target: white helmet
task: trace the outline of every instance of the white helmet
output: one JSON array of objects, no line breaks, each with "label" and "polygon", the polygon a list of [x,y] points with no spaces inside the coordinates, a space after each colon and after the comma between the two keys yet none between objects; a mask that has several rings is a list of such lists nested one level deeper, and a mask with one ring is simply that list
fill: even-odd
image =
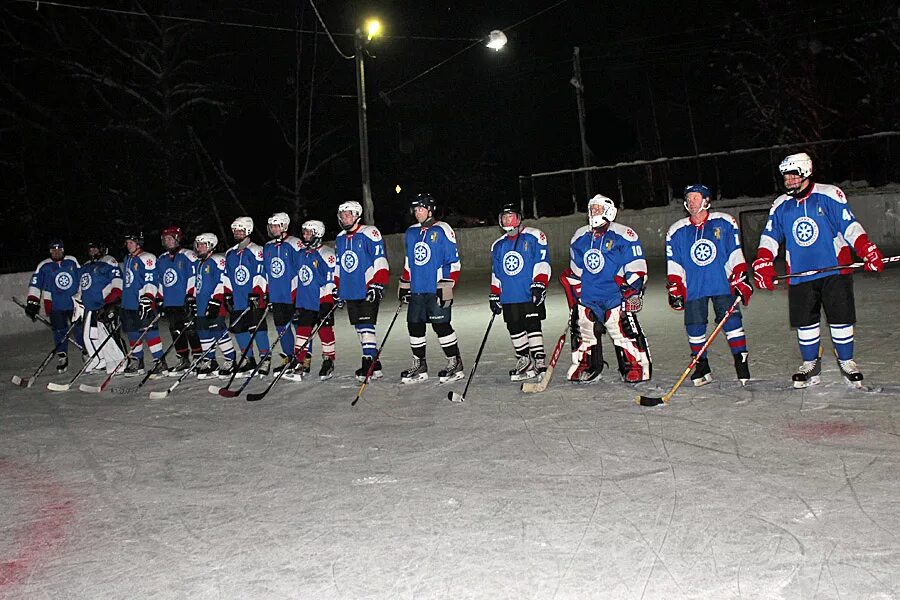
[{"label": "white helmet", "polygon": [[[588,212],[588,221],[591,228],[599,228],[615,220],[617,213],[617,209],[614,202],[609,198],[600,194],[598,194],[589,200],[587,208]],[[597,206],[601,207],[601,212],[597,215],[591,215],[591,206]]]},{"label": "white helmet", "polygon": [[205,257],[212,253],[218,244],[218,237],[213,233],[207,233],[209,232],[197,235],[194,241],[194,249],[199,253],[198,248],[200,244],[206,244],[206,252],[202,255]]},{"label": "white helmet", "polygon": [[307,241],[304,236],[300,236],[304,244],[308,247],[315,248],[320,245],[325,235],[325,226],[323,222],[318,220],[308,220],[303,223],[301,227],[301,233],[309,230],[313,232],[313,236],[311,240]]},{"label": "white helmet", "polygon": [[811,176],[812,172],[812,158],[806,153],[799,153],[789,155],[782,160],[779,166],[779,170],[782,175],[792,173],[796,174],[805,179]]},{"label": "white helmet", "polygon": [[[346,230],[348,230],[355,226],[359,221],[363,213],[362,205],[358,202],[354,201],[348,201],[339,205],[337,213],[339,225]],[[347,211],[355,215],[355,220],[351,225],[345,226],[341,221],[340,217],[341,213]]]},{"label": "white helmet", "polygon": [[232,223],[231,226],[232,231],[237,230],[244,232],[245,236],[249,236],[253,232],[254,226],[253,219],[247,216],[237,217]]},{"label": "white helmet", "polygon": [[270,237],[275,237],[270,228],[274,225],[279,225],[281,229],[281,233],[278,235],[286,235],[290,222],[290,218],[288,214],[284,212],[279,212],[272,215],[267,221],[267,228]]}]

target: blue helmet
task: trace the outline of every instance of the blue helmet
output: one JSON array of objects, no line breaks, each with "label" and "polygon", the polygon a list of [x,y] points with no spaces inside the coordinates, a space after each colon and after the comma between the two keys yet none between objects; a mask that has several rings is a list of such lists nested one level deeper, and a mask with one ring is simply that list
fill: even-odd
[{"label": "blue helmet", "polygon": [[702,184],[693,184],[685,187],[683,195],[685,208],[689,213],[693,214],[688,204],[687,198],[689,193],[699,193],[703,200],[701,208],[697,212],[709,209],[710,205],[711,192],[708,187]]}]

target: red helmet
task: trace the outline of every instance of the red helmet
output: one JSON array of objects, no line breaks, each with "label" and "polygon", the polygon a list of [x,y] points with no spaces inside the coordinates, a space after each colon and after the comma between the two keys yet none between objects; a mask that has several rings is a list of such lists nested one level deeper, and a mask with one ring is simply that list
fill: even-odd
[{"label": "red helmet", "polygon": [[167,236],[172,236],[180,246],[182,242],[184,237],[182,230],[181,231],[180,227],[175,226],[170,226],[163,229],[160,235],[161,239]]}]

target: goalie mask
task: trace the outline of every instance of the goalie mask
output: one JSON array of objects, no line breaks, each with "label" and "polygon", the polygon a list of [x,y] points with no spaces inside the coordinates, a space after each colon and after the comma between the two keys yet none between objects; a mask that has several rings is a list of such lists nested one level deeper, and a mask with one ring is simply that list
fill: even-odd
[{"label": "goalie mask", "polygon": [[593,229],[601,228],[614,221],[617,215],[617,209],[614,202],[609,198],[598,193],[588,201],[588,220],[589,226]]}]

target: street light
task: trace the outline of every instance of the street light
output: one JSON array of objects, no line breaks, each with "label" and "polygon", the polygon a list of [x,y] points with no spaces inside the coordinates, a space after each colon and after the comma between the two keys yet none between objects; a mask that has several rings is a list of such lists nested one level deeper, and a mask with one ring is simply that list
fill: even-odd
[{"label": "street light", "polygon": [[369,19],[365,24],[365,31],[361,28],[357,28],[355,38],[355,55],[358,109],[358,121],[360,141],[360,161],[361,167],[362,189],[363,221],[368,224],[374,223],[374,208],[371,190],[368,144],[367,117],[364,64],[365,46],[375,37],[381,33],[381,23],[375,19]]}]

